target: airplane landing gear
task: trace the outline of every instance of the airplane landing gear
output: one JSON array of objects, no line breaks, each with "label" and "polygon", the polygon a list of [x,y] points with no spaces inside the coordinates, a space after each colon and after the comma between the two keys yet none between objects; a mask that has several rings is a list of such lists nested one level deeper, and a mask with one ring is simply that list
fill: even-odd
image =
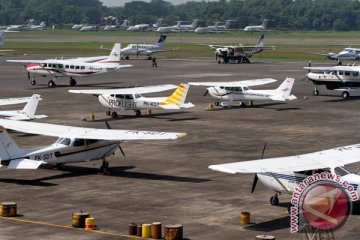
[{"label": "airplane landing gear", "polygon": [[71,78],[70,79],[70,86],[75,86],[77,83],[75,79]]},{"label": "airplane landing gear", "polygon": [[343,99],[348,99],[349,97],[350,96],[348,91],[344,91],[343,93],[342,91],[342,95]]},{"label": "airplane landing gear", "polygon": [[314,96],[318,96],[319,94],[319,90],[318,89],[314,89],[313,94]]},{"label": "airplane landing gear", "polygon": [[112,112],[111,116],[114,118],[117,118],[117,112]]},{"label": "airplane landing gear", "polygon": [[48,83],[48,87],[55,87],[56,85],[54,81],[52,80],[51,79]]},{"label": "airplane landing gear", "polygon": [[128,60],[129,60],[129,56],[126,56],[125,59]]},{"label": "airplane landing gear", "polygon": [[31,85],[36,85],[36,83],[35,79],[32,79],[31,81]]},{"label": "airplane landing gear", "polygon": [[135,112],[136,117],[142,116],[141,115],[141,111],[137,109],[138,110],[134,110]]},{"label": "airplane landing gear", "polygon": [[58,163],[56,164],[55,165],[55,169],[59,170],[63,170],[65,165],[62,163]]},{"label": "airplane landing gear", "polygon": [[99,171],[101,174],[109,174],[109,165],[108,161],[104,159],[100,168]]},{"label": "airplane landing gear", "polygon": [[111,111],[109,110],[105,112],[107,116],[111,116]]},{"label": "airplane landing gear", "polygon": [[274,206],[278,206],[279,204],[279,202],[278,193],[274,193],[276,194],[270,198],[270,204]]}]

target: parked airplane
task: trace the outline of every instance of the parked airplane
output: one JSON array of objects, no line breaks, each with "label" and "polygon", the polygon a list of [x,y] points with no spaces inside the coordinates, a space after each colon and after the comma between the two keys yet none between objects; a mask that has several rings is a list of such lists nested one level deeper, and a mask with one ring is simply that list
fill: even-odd
[{"label": "parked airplane", "polygon": [[240,106],[244,104],[243,101],[266,100],[281,101],[292,100],[296,99],[296,96],[290,95],[292,88],[294,84],[294,79],[290,78],[286,78],[282,84],[276,89],[268,90],[253,90],[248,87],[262,85],[270,83],[277,81],[277,80],[269,78],[264,79],[246,80],[242,81],[226,82],[189,82],[190,85],[201,86],[208,86],[207,90],[204,96],[208,93],[214,98],[221,100],[223,102],[216,101],[214,105],[219,106],[227,107],[234,106]]},{"label": "parked airplane", "polygon": [[[4,118],[14,120],[29,120],[45,118],[48,116],[44,115],[35,115],[36,110],[39,102],[41,100],[40,95],[36,94],[34,94],[27,102],[27,103],[23,109],[21,110],[4,111],[0,111],[0,118]],[[2,105],[1,102],[5,103],[3,105],[15,104],[23,102],[25,98],[13,98],[11,99],[4,99],[0,100],[0,105]]]},{"label": "parked airplane", "polygon": [[179,30],[181,23],[181,21],[178,21],[176,25],[170,26],[168,26],[158,27],[156,31],[158,32],[165,33],[175,32]]},{"label": "parked airplane", "polygon": [[194,19],[194,21],[190,24],[180,24],[184,22],[185,21],[178,21],[176,25],[163,27],[160,27],[155,31],[165,33],[171,32],[175,32],[190,31],[195,30],[197,26],[198,21],[199,21],[198,19]]},{"label": "parked airplane", "polygon": [[162,20],[161,18],[157,20],[157,22],[152,25],[148,24],[138,24],[133,26],[129,26],[127,29],[127,31],[139,31],[154,30],[158,29],[160,27]]},{"label": "parked airplane", "polygon": [[77,30],[79,30],[85,26],[87,25],[81,24],[74,24],[72,27],[72,29]]},{"label": "parked airplane", "polygon": [[266,19],[264,19],[262,24],[260,25],[254,25],[246,26],[244,29],[244,31],[249,32],[259,32],[266,31],[266,25],[268,20]]},{"label": "parked airplane", "polygon": [[97,31],[98,29],[98,27],[94,25],[88,25],[84,26],[78,30],[83,32],[86,31]]},{"label": "parked airplane", "polygon": [[291,194],[301,181],[302,182],[308,176],[318,173],[325,172],[329,178],[337,176],[340,176],[340,183],[346,183],[350,186],[351,184],[359,196],[360,194],[360,175],[349,173],[344,167],[344,165],[357,162],[359,161],[360,148],[360,144],[345,146],[317,152],[299,155],[284,157],[265,159],[224,164],[214,165],[208,166],[212,170],[234,174],[237,173],[255,173],[255,177],[253,183],[251,192],[254,192],[258,179],[266,186],[275,191],[275,195],[270,198],[270,203],[273,205],[279,205],[279,200],[278,195],[281,193]]},{"label": "parked airplane", "polygon": [[46,23],[43,21],[38,25],[31,24],[30,26],[30,30],[44,30],[46,27]]},{"label": "parked airplane", "polygon": [[[219,64],[222,63],[227,63],[231,62],[240,63],[250,63],[250,58],[255,54],[262,52],[263,50],[270,49],[274,49],[274,47],[265,47],[264,44],[264,35],[261,35],[261,36],[257,45],[249,46],[245,46],[242,44],[237,45],[239,46],[234,46],[212,45],[208,45],[211,49],[215,50],[215,54],[216,60]],[[205,44],[200,44],[203,45]]]},{"label": "parked airplane", "polygon": [[353,61],[360,60],[360,49],[358,48],[353,48],[349,47],[344,49],[338,53],[328,52],[330,53],[310,53],[313,54],[320,55],[325,57],[331,60],[335,60],[338,61],[338,65],[342,65],[342,61],[345,60],[351,60]]},{"label": "parked airplane", "polygon": [[121,48],[120,43],[116,43],[113,48],[109,56],[90,57],[69,59],[58,59],[36,60],[7,60],[7,62],[30,63],[25,66],[28,73],[28,77],[32,85],[36,85],[35,75],[39,75],[44,77],[49,76],[53,76],[53,79],[48,82],[48,86],[52,87],[56,86],[55,82],[58,77],[70,77],[70,85],[73,86],[77,84],[77,83],[74,77],[82,77],[116,71],[121,68],[130,67],[133,65],[120,65],[120,54]]},{"label": "parked airplane", "polygon": [[155,53],[165,51],[163,50],[165,43],[165,41],[167,37],[166,35],[160,35],[160,37],[157,43],[155,44],[130,44],[126,47],[122,49],[121,50],[121,56],[125,57],[125,59],[129,59],[129,56],[133,55],[138,57],[140,55],[144,55],[151,59],[151,56]]},{"label": "parked airplane", "polygon": [[359,77],[360,70],[360,66],[333,66],[329,67],[303,67],[310,71],[306,76],[313,83],[315,88],[313,92],[315,96],[319,95],[320,93],[317,86],[320,85],[325,85],[327,89],[331,90],[340,91],[342,92],[342,97],[345,99],[349,97],[351,92],[360,92],[360,75]]},{"label": "parked airplane", "polygon": [[122,29],[124,29],[128,28],[129,22],[127,19],[125,19],[122,24],[118,25],[106,25],[103,30],[106,31],[114,31]]},{"label": "parked airplane", "polygon": [[[137,117],[141,115],[141,109],[178,109],[189,108],[195,106],[191,103],[184,103],[189,89],[189,84],[181,84],[177,87],[176,85],[168,84],[169,85],[164,85],[141,87],[118,89],[104,89],[82,90],[68,90],[72,93],[76,93],[91,94],[97,96],[101,105],[107,108],[106,115],[116,118],[118,115],[116,110],[134,110]],[[155,93],[177,88],[170,97],[145,97],[141,94],[151,93]]]},{"label": "parked airplane", "polygon": [[6,28],[5,32],[17,32],[25,30],[44,30],[46,26],[45,22],[42,22],[38,25],[36,25],[35,26],[33,18],[32,20],[31,18],[27,24],[15,25],[10,25],[10,26]]},{"label": "parked airplane", "polygon": [[198,27],[195,29],[195,33],[221,33],[225,32],[229,29],[231,21],[235,21],[233,20],[227,20],[225,24],[224,25],[220,25],[221,22],[215,22],[215,25],[211,26],[203,27]]},{"label": "parked airplane", "polygon": [[[69,163],[98,160],[104,160],[100,169],[103,173],[107,173],[109,164],[106,158],[115,152],[118,146],[123,154],[123,152],[120,146],[120,142],[131,140],[160,140],[175,139],[186,136],[186,133],[146,131],[102,129],[78,127],[60,125],[43,123],[27,122],[20,122],[9,120],[0,120],[0,124],[3,128],[0,131],[0,140],[1,144],[0,151],[0,164],[8,164],[8,169],[36,169],[42,164],[56,164],[61,167],[64,164]],[[59,138],[56,142],[48,146],[44,146],[28,149],[23,149],[19,148],[13,139],[9,135],[6,129],[10,129],[26,133],[45,135]],[[5,150],[4,146],[7,146]]]}]

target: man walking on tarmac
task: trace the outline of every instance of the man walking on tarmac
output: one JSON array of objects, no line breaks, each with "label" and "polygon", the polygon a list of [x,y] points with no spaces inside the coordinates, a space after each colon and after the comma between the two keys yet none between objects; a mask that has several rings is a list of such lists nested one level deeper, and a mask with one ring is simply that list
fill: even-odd
[{"label": "man walking on tarmac", "polygon": [[154,67],[158,67],[157,64],[155,54],[152,58],[152,66]]}]

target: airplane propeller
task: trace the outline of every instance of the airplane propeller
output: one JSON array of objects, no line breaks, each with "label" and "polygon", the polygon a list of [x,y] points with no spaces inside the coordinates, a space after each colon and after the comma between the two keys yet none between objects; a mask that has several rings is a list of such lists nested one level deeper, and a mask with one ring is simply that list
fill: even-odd
[{"label": "airplane propeller", "polygon": [[[120,143],[118,146],[123,156],[125,157],[125,154],[123,150],[120,145]],[[113,129],[111,127],[107,121],[105,121],[105,123],[108,129]]]},{"label": "airplane propeller", "polygon": [[[258,177],[257,174],[255,174],[252,186],[251,193],[253,193],[256,187],[258,181]],[[261,159],[263,159],[267,144],[268,143],[265,143],[263,149]]]}]

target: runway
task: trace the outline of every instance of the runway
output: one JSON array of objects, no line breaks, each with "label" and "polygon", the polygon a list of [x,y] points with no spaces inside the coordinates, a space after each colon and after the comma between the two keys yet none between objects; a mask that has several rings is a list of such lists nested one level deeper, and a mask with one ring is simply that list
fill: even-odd
[{"label": "runway", "polygon": [[[308,63],[263,61],[249,64],[217,64],[214,60],[158,59],[159,68],[153,68],[150,60],[128,60],[121,63],[134,65],[119,72],[78,79],[76,89],[111,88],[200,81],[231,81],[261,78],[276,78],[277,82],[256,88],[275,89],[287,76],[297,79],[292,93],[299,98],[288,103],[255,101],[255,107],[216,108],[212,110],[207,109],[209,103],[213,102],[210,96],[203,97],[206,88],[190,86],[188,100],[197,106],[183,111],[153,110],[151,116],[144,112],[138,119],[132,111],[119,112],[120,116],[116,120],[105,115],[105,110],[94,96],[68,93],[70,88],[68,79],[57,79],[57,88],[47,88],[47,79],[37,78],[38,85],[31,86],[22,64],[6,63],[5,59],[21,59],[25,56],[2,57],[0,68],[0,98],[31,96],[34,92],[42,95],[37,113],[49,115],[42,122],[89,127],[106,128],[104,121],[108,120],[113,129],[130,129],[181,132],[189,134],[184,138],[175,141],[127,142],[122,144],[126,157],[119,152],[109,158],[111,175],[105,176],[96,174],[102,162],[98,161],[66,165],[64,170],[54,170],[51,166],[38,169],[9,171],[3,166],[0,171],[1,202],[12,201],[17,203],[21,221],[0,218],[1,239],[126,239],[129,222],[144,223],[160,222],[164,224],[177,223],[184,225],[184,237],[193,240],[240,239],[253,239],[257,235],[266,233],[280,239],[304,239],[300,234],[290,234],[289,219],[286,209],[290,196],[280,195],[280,206],[270,206],[269,199],[274,193],[259,182],[254,193],[250,193],[254,175],[231,175],[210,170],[208,165],[260,159],[263,146],[267,143],[265,158],[295,155],[358,143],[360,96],[353,96],[348,100],[342,100],[340,93],[319,88],[321,96],[312,96],[313,85],[304,78],[306,71],[302,69]],[[89,232],[66,227],[71,225],[71,214],[80,210],[90,212],[100,232]],[[360,208],[356,207],[348,223],[336,232],[335,236],[340,239],[357,239],[360,232],[358,228]],[[11,133],[22,147],[52,144],[56,139],[48,137]],[[239,224],[241,211],[250,211],[252,224],[246,226]],[[95,121],[85,122],[80,119],[95,114]],[[2,109],[21,109],[23,105],[2,107]],[[347,168],[355,172],[360,164],[353,164]],[[165,96],[161,93],[148,96]]]}]

